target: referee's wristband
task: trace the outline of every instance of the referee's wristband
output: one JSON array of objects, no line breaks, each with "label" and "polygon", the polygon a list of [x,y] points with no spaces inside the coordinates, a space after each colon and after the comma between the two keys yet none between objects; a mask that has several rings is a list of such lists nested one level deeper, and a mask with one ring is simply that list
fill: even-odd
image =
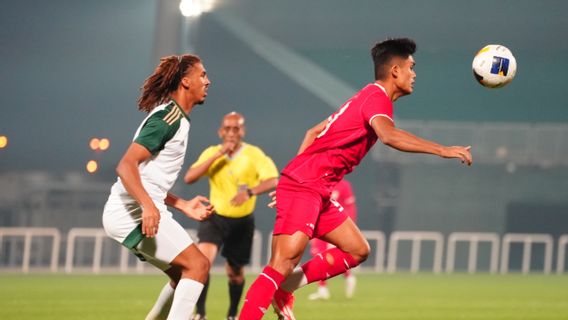
[{"label": "referee's wristband", "polygon": [[254,196],[254,195],[253,191],[249,188],[247,188],[246,191],[248,196],[250,197]]}]

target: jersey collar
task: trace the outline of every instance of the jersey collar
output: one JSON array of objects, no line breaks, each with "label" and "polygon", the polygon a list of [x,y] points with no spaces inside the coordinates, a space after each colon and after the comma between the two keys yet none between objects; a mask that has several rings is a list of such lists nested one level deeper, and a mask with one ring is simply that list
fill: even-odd
[{"label": "jersey collar", "polygon": [[241,145],[239,149],[231,156],[230,157],[227,153],[227,157],[231,160],[232,160],[239,156],[245,147],[246,145],[246,143],[241,141]]},{"label": "jersey collar", "polygon": [[388,94],[385,88],[381,85],[376,82],[373,83],[373,84],[380,88],[387,96],[388,98]]},{"label": "jersey collar", "polygon": [[190,120],[189,116],[174,99],[170,97],[171,102],[169,103],[172,103],[173,101],[174,107],[177,107],[189,122]]}]

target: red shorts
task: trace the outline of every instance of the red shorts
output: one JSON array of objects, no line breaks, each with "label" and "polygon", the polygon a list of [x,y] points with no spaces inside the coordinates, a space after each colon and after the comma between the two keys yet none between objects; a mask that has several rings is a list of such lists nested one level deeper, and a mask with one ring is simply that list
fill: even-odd
[{"label": "red shorts", "polygon": [[298,231],[305,233],[310,238],[318,238],[328,233],[336,228],[344,222],[348,217],[339,203],[330,200],[331,192],[329,188],[317,183],[299,183],[294,180],[282,175],[276,189],[276,206],[277,212],[273,235],[286,234],[291,235]]}]

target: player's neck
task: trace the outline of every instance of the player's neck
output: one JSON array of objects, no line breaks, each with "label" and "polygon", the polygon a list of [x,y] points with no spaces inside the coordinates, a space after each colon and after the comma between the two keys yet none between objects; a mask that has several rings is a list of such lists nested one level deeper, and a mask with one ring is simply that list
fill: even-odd
[{"label": "player's neck", "polygon": [[394,102],[399,98],[404,95],[405,95],[392,81],[384,80],[376,80],[375,83],[381,86],[385,91],[387,95],[392,102]]},{"label": "player's neck", "polygon": [[182,110],[188,115],[189,115],[192,109],[195,105],[195,104],[189,101],[186,96],[177,92],[173,92],[175,93],[172,93],[171,97]]}]

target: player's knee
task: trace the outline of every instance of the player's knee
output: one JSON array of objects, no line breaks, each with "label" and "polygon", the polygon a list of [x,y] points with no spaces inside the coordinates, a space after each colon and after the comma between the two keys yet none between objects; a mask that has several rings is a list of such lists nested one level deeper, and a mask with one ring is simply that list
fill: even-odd
[{"label": "player's knee", "polygon": [[361,245],[356,247],[356,248],[353,252],[349,252],[353,257],[359,264],[365,261],[368,257],[370,253],[370,247],[369,242],[365,240]]},{"label": "player's knee", "polygon": [[200,270],[202,274],[206,275],[209,273],[211,266],[211,262],[204,256],[202,256],[193,263],[196,264],[192,267],[196,270]]},{"label": "player's knee", "polygon": [[297,263],[294,259],[285,258],[277,257],[272,257],[270,263],[269,261],[269,266],[276,270],[280,273],[285,276],[287,276],[292,273],[293,269],[296,267]]},{"label": "player's knee", "polygon": [[183,270],[181,274],[190,272],[193,275],[199,277],[206,277],[210,270],[210,263],[208,259],[203,255],[193,255],[185,260],[182,266]]}]

